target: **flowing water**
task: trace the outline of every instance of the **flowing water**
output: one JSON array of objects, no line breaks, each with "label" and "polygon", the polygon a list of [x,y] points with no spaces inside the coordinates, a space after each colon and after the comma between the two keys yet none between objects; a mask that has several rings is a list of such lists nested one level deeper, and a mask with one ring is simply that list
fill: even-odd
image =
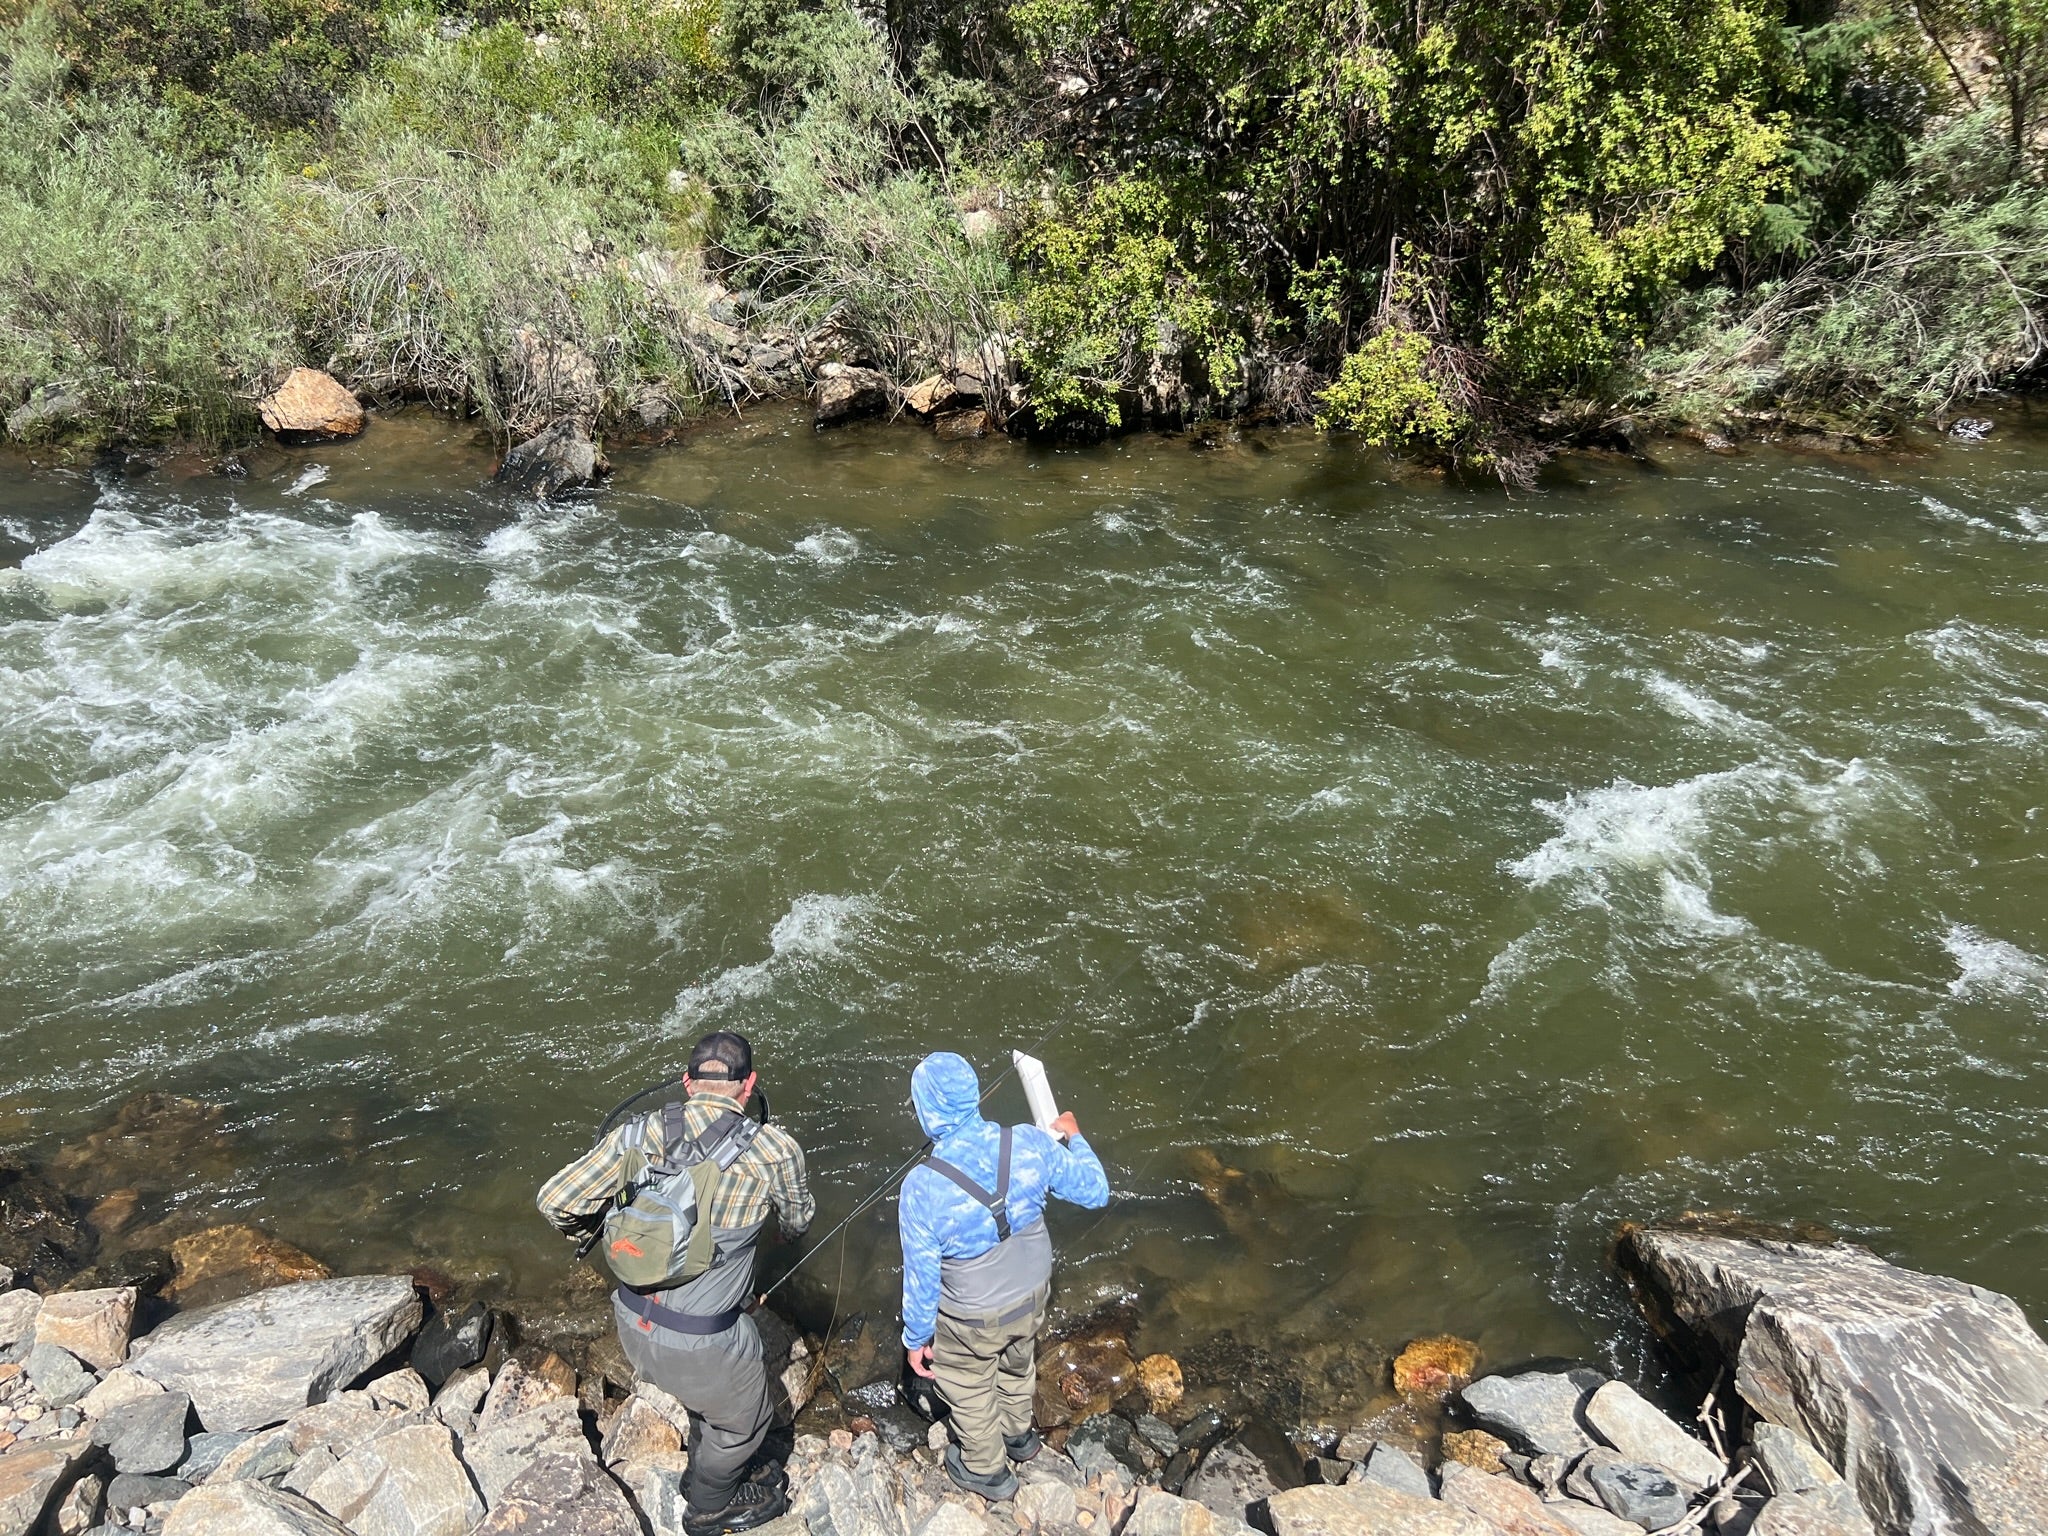
[{"label": "flowing water", "polygon": [[[1202,454],[1173,439],[1062,453],[870,428],[823,438],[782,417],[626,458],[595,503],[538,508],[490,489],[486,453],[435,423],[387,419],[356,444],[269,456],[248,481],[9,469],[0,498],[0,1142],[48,1154],[151,1087],[225,1104],[228,1151],[142,1182],[150,1218],[241,1212],[345,1265],[431,1262],[519,1295],[562,1285],[567,1252],[533,1215],[532,1192],[615,1099],[669,1070],[713,1026],[750,1034],[777,1114],[806,1144],[828,1223],[915,1144],[905,1074],[935,1047],[994,1063],[1034,1041],[1113,1172],[1109,1210],[1057,1216],[1066,1310],[1132,1298],[1161,1345],[1230,1327],[1273,1344],[1467,1332],[1494,1362],[1564,1354],[1629,1366],[1637,1337],[1602,1257],[1618,1222],[1698,1207],[1825,1222],[1894,1256],[2048,1304],[2048,436],[1869,461],[1668,451],[1662,471],[1580,462],[1527,497],[1399,479],[1348,449],[1286,434]],[[813,1268],[851,1307],[892,1308],[893,1229],[885,1203]]]}]

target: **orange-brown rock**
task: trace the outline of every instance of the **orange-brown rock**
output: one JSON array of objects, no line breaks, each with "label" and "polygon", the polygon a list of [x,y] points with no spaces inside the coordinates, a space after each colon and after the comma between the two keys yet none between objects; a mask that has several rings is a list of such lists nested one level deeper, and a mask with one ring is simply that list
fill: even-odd
[{"label": "orange-brown rock", "polygon": [[1505,1472],[1505,1465],[1501,1458],[1510,1448],[1505,1441],[1485,1431],[1475,1429],[1444,1434],[1441,1442],[1444,1459],[1462,1464],[1488,1474]]},{"label": "orange-brown rock", "polygon": [[294,1246],[249,1226],[229,1223],[180,1238],[171,1244],[174,1276],[164,1295],[186,1309],[224,1301],[261,1290],[302,1281],[330,1278],[330,1267]]},{"label": "orange-brown rock", "polygon": [[1468,1384],[1473,1378],[1478,1361],[1478,1347],[1469,1341],[1448,1334],[1416,1340],[1407,1345],[1393,1363],[1394,1386],[1402,1395],[1440,1398]]},{"label": "orange-brown rock", "polygon": [[114,1191],[92,1204],[87,1215],[88,1222],[104,1236],[118,1235],[133,1223],[139,1208],[140,1192],[132,1187]]},{"label": "orange-brown rock", "polygon": [[557,1353],[550,1349],[532,1368],[533,1374],[553,1388],[559,1396],[574,1397],[577,1391],[577,1372]]},{"label": "orange-brown rock", "polygon": [[225,1108],[180,1095],[153,1091],[137,1095],[121,1105],[110,1124],[59,1150],[50,1162],[53,1170],[69,1188],[94,1196],[126,1190],[152,1191],[189,1188],[192,1184],[229,1175],[235,1170],[239,1150],[233,1137],[222,1129]]},{"label": "orange-brown rock", "polygon": [[303,367],[294,369],[277,389],[259,402],[259,413],[266,426],[288,442],[312,442],[352,437],[364,430],[364,410],[351,391],[321,370]]},{"label": "orange-brown rock", "polygon": [[934,430],[940,438],[950,440],[974,439],[986,436],[995,427],[995,420],[989,412],[983,409],[974,409],[952,411],[937,417],[934,422]]},{"label": "orange-brown rock", "polygon": [[1184,1381],[1179,1363],[1170,1355],[1155,1353],[1138,1362],[1136,1369],[1138,1384],[1153,1414],[1163,1416],[1180,1402],[1184,1394]]},{"label": "orange-brown rock", "polygon": [[1041,1351],[1036,1402],[1036,1422],[1048,1427],[1079,1421],[1106,1410],[1136,1385],[1137,1365],[1122,1334],[1099,1328],[1060,1339]]},{"label": "orange-brown rock", "polygon": [[922,416],[930,415],[947,405],[955,398],[956,391],[950,381],[942,375],[934,375],[905,390],[903,403],[911,411]]}]

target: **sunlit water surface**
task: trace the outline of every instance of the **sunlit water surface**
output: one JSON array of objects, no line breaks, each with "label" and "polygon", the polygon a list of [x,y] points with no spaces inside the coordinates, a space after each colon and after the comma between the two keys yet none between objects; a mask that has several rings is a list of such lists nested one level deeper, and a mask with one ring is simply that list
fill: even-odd
[{"label": "sunlit water surface", "polygon": [[[2048,1043],[2048,437],[1869,462],[1669,449],[1660,470],[1580,462],[1530,496],[1395,480],[1368,458],[1300,436],[1198,452],[1174,439],[1062,454],[872,428],[824,438],[784,418],[631,455],[595,503],[537,508],[489,488],[487,452],[432,422],[382,420],[357,444],[263,457],[248,482],[7,469],[0,508],[0,1142],[49,1154],[144,1088],[224,1103],[235,1150],[145,1189],[150,1220],[241,1212],[349,1267],[429,1261],[513,1295],[560,1290],[568,1259],[532,1211],[532,1192],[616,1098],[666,1071],[711,1027],[750,1034],[777,1114],[807,1145],[828,1223],[914,1145],[905,1074],[931,1048],[993,1062],[1034,1041],[1113,1172],[1109,1211],[1057,1217],[1066,1311],[1130,1297],[1166,1346],[1229,1327],[1271,1344],[1466,1332],[1497,1362],[1555,1354],[1641,1364],[1625,1298],[1602,1264],[1617,1223],[1697,1207],[1823,1221],[1896,1257],[2048,1304]],[[894,1232],[884,1204],[814,1268],[853,1307],[892,1307]]]}]

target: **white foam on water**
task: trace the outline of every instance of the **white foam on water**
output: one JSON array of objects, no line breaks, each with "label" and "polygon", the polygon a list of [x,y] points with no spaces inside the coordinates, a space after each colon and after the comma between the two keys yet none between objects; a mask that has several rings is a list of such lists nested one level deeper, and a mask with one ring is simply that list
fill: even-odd
[{"label": "white foam on water", "polygon": [[1990,996],[2037,1002],[2048,1001],[2048,961],[2004,940],[1989,936],[1970,926],[1955,923],[1943,934],[1942,945],[1958,967],[1958,975],[1948,983],[1948,989],[1955,997]]},{"label": "white foam on water", "polygon": [[1963,511],[1931,495],[1923,495],[1920,503],[1927,511],[1938,518],[2010,541],[2028,543],[2048,543],[2048,526],[2030,507],[2014,508],[2013,516],[2020,526],[2014,528],[1988,518]]},{"label": "white foam on water", "polygon": [[678,1033],[699,1028],[705,1020],[738,1003],[764,995],[772,988],[777,970],[791,962],[831,960],[837,958],[845,941],[876,908],[868,897],[808,893],[795,899],[786,913],[774,923],[769,934],[770,954],[761,961],[729,967],[708,981],[682,989],[662,1023],[665,1030]]},{"label": "white foam on water", "polygon": [[844,530],[828,529],[808,536],[800,540],[793,546],[796,553],[824,568],[833,569],[849,563],[859,555],[861,547],[858,538]]},{"label": "white foam on water", "polygon": [[1758,723],[1740,712],[1660,672],[1653,672],[1645,679],[1644,686],[1649,695],[1669,713],[1720,734],[1739,737],[1752,737],[1764,734]]},{"label": "white foam on water", "polygon": [[327,466],[319,464],[313,464],[306,467],[297,477],[284,494],[292,496],[301,495],[313,487],[323,483],[329,478],[330,472]]}]

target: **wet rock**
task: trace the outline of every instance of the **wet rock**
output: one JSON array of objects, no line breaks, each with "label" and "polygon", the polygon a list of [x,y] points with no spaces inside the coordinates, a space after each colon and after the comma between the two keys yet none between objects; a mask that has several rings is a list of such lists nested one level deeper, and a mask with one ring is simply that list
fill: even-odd
[{"label": "wet rock", "polygon": [[97,1377],[75,1357],[55,1345],[37,1344],[29,1352],[25,1361],[27,1375],[45,1404],[51,1408],[62,1408],[83,1398],[97,1383]]},{"label": "wet rock", "polygon": [[1577,1455],[1596,1443],[1582,1423],[1583,1404],[1606,1379],[1589,1369],[1558,1373],[1533,1372],[1484,1378],[1464,1388],[1460,1396],[1478,1424],[1532,1454]]},{"label": "wet rock", "polygon": [[20,1289],[0,1292],[0,1350],[34,1336],[36,1319],[43,1299],[33,1290]]},{"label": "wet rock", "polygon": [[1487,1475],[1458,1463],[1447,1463],[1443,1469],[1441,1499],[1446,1504],[1478,1515],[1503,1536],[1575,1536],[1571,1528],[1554,1519],[1533,1490],[1507,1478]]},{"label": "wet rock", "polygon": [[352,1451],[306,1490],[308,1499],[343,1521],[358,1536],[462,1536],[485,1513],[483,1504],[457,1454],[449,1430],[439,1423],[414,1424],[382,1435]]},{"label": "wet rock", "polygon": [[1357,1477],[1373,1481],[1418,1498],[1428,1499],[1434,1496],[1429,1476],[1419,1462],[1402,1449],[1385,1440],[1374,1444],[1356,1473]]},{"label": "wet rock", "polygon": [[1265,1462],[1242,1442],[1233,1439],[1215,1447],[1203,1459],[1183,1489],[1185,1496],[1234,1521],[1250,1522],[1252,1508],[1263,1504],[1279,1489]]},{"label": "wet rock", "polygon": [[1842,1473],[1881,1532],[1979,1527],[1996,1535],[2048,1529],[2048,1351],[2016,1303],[1994,1292],[1896,1267],[1853,1245],[1825,1246],[1668,1227],[1627,1233],[1622,1253],[1661,1310],[1733,1359],[1736,1389],[1762,1419],[1798,1430]]},{"label": "wet rock", "polygon": [[1178,1432],[1162,1419],[1152,1414],[1143,1414],[1134,1421],[1134,1428],[1140,1439],[1162,1458],[1170,1457],[1180,1448]]},{"label": "wet rock", "polygon": [[222,1432],[201,1432],[190,1437],[185,1458],[173,1470],[177,1476],[195,1485],[205,1481],[223,1464],[229,1455],[256,1437],[250,1432],[226,1431]]},{"label": "wet rock", "polygon": [[1414,1341],[1405,1346],[1393,1363],[1393,1383],[1398,1392],[1408,1397],[1440,1398],[1469,1384],[1477,1367],[1478,1351],[1476,1344],[1453,1336],[1443,1335]]},{"label": "wet rock", "polygon": [[494,1315],[479,1302],[472,1302],[458,1312],[437,1311],[422,1328],[411,1352],[410,1365],[436,1393],[453,1374],[482,1361],[489,1346],[494,1325]]},{"label": "wet rock", "polygon": [[94,1236],[74,1214],[64,1194],[50,1181],[18,1165],[0,1164],[0,1261],[14,1272],[16,1285],[55,1287],[90,1261],[96,1244]]},{"label": "wet rock", "polygon": [[61,1289],[65,1293],[104,1289],[132,1288],[140,1298],[160,1295],[173,1277],[173,1265],[170,1250],[160,1247],[129,1248],[106,1258],[72,1276]]},{"label": "wet rock", "polygon": [[118,1190],[95,1201],[87,1212],[86,1221],[103,1236],[118,1235],[132,1225],[139,1212],[140,1191],[131,1187]]},{"label": "wet rock", "polygon": [[[1995,424],[1991,419],[1966,417],[1958,419],[1949,428],[1949,435],[1954,439],[1971,442],[1982,441],[1994,430]],[[9,421],[12,434],[12,416]]]},{"label": "wet rock", "polygon": [[285,443],[306,443],[355,437],[364,429],[365,415],[353,392],[323,371],[303,367],[294,369],[274,392],[257,402],[262,421]]},{"label": "wet rock", "polygon": [[587,1452],[579,1456],[557,1453],[538,1458],[512,1482],[475,1529],[475,1536],[592,1536],[641,1536],[641,1526],[623,1492]]},{"label": "wet rock", "polygon": [[882,1410],[875,1415],[876,1432],[883,1443],[900,1456],[925,1445],[929,1424],[908,1407],[897,1405]]},{"label": "wet rock", "polygon": [[1340,1487],[1306,1487],[1274,1494],[1266,1507],[1275,1536],[1399,1536],[1496,1536],[1487,1523],[1476,1516],[1433,1500],[1419,1499],[1372,1481],[1355,1481]]},{"label": "wet rock", "polygon": [[45,1297],[36,1320],[37,1343],[54,1345],[65,1350],[99,1371],[109,1370],[126,1358],[137,1298],[133,1287],[64,1292]]},{"label": "wet rock", "polygon": [[187,1188],[197,1178],[224,1176],[235,1170],[240,1156],[236,1140],[222,1131],[225,1108],[181,1095],[152,1091],[125,1101],[109,1124],[60,1150],[52,1160],[52,1170],[72,1187],[97,1195],[129,1189],[145,1192]]},{"label": "wet rock", "polygon": [[127,1473],[117,1473],[109,1483],[106,1497],[110,1507],[123,1510],[178,1501],[191,1491],[191,1485],[178,1478]]},{"label": "wet rock", "polygon": [[327,1266],[300,1249],[249,1225],[220,1225],[175,1240],[171,1246],[174,1274],[165,1296],[187,1310],[213,1305],[274,1287],[328,1278],[332,1272]]},{"label": "wet rock", "polygon": [[1614,1514],[1649,1531],[1661,1530],[1683,1519],[1690,1504],[1685,1492],[1673,1477],[1657,1467],[1628,1462],[1616,1463],[1602,1461],[1589,1467],[1585,1475],[1602,1505]]},{"label": "wet rock", "polygon": [[184,1460],[187,1450],[186,1426],[191,1401],[182,1393],[168,1391],[137,1399],[108,1412],[93,1429],[93,1440],[106,1449],[117,1472],[151,1474],[170,1472]]},{"label": "wet rock", "polygon": [[1053,1427],[1085,1419],[1107,1411],[1136,1384],[1137,1365],[1121,1332],[1111,1326],[1091,1326],[1057,1340],[1040,1352],[1034,1419],[1040,1426]]},{"label": "wet rock", "polygon": [[1446,1433],[1442,1438],[1441,1447],[1444,1460],[1470,1466],[1483,1473],[1494,1474],[1505,1470],[1501,1457],[1509,1448],[1506,1442],[1483,1429]]},{"label": "wet rock", "polygon": [[999,424],[994,416],[985,409],[976,408],[949,412],[934,418],[933,425],[935,433],[941,440],[956,441],[982,438],[996,430]]},{"label": "wet rock", "polygon": [[1610,1446],[1634,1460],[1663,1468],[1690,1491],[1699,1492],[1719,1482],[1728,1470],[1719,1457],[1623,1383],[1611,1380],[1594,1391],[1585,1404],[1584,1415],[1593,1428]]},{"label": "wet rock", "polygon": [[347,1528],[301,1497],[257,1483],[244,1481],[212,1485],[196,1490],[177,1504],[164,1523],[163,1536],[349,1536]]},{"label": "wet rock", "polygon": [[597,485],[610,469],[581,421],[559,420],[508,452],[493,479],[520,493],[548,501],[574,489]]},{"label": "wet rock", "polygon": [[36,1528],[79,1466],[94,1452],[89,1436],[52,1437],[0,1451],[0,1536],[26,1536]]},{"label": "wet rock", "polygon": [[1155,1353],[1137,1362],[1136,1375],[1139,1388],[1145,1397],[1148,1408],[1154,1415],[1162,1415],[1177,1407],[1182,1400],[1185,1390],[1182,1370],[1178,1362],[1170,1355]]},{"label": "wet rock", "polygon": [[828,362],[818,367],[814,395],[814,423],[821,428],[861,416],[877,414],[887,409],[891,403],[892,389],[887,377],[872,369],[855,367],[839,362]]},{"label": "wet rock", "polygon": [[367,1276],[321,1280],[280,1287],[169,1319],[138,1344],[136,1369],[167,1387],[189,1393],[205,1429],[254,1429],[275,1423],[353,1380],[403,1342],[418,1324],[422,1306],[409,1281],[401,1276]]}]

